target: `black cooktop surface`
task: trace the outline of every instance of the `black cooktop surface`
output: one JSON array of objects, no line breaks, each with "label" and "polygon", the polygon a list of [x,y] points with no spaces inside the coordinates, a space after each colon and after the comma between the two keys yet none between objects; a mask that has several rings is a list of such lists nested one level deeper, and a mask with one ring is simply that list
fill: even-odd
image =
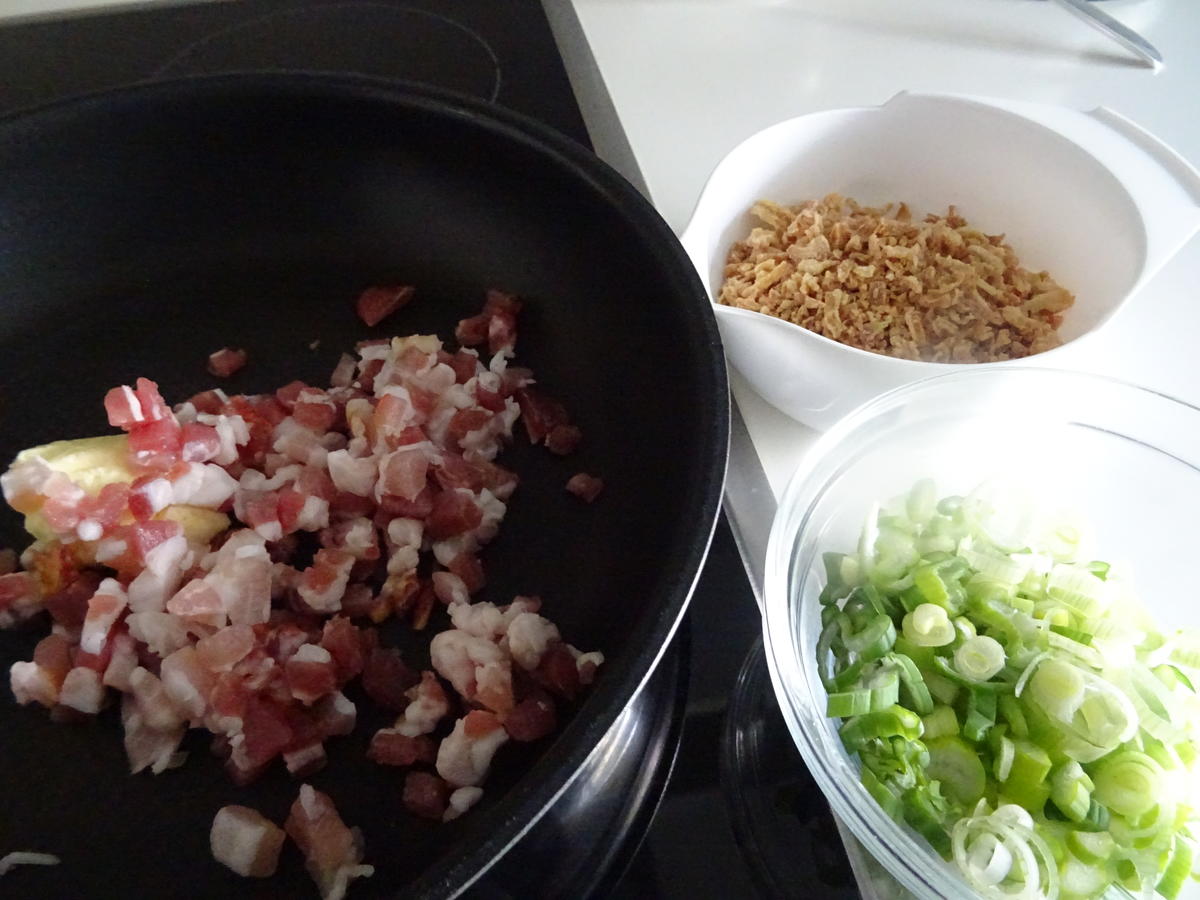
[{"label": "black cooktop surface", "polygon": [[[270,69],[342,72],[429,83],[507,106],[547,123],[590,148],[588,134],[541,5],[535,0],[410,0],[403,2],[328,0],[234,0],[32,20],[0,27],[0,113],[75,95],[136,82],[196,74]],[[618,898],[746,897],[768,892],[767,883],[746,859],[733,830],[719,766],[726,714],[741,664],[759,634],[758,612],[727,524],[722,519],[691,607],[690,694],[682,742],[668,791],[648,832],[630,838],[633,844],[615,857],[629,868],[604,879],[605,889]],[[828,809],[796,757],[797,778],[783,778],[780,789],[799,867],[812,875],[783,893],[834,899],[858,896]]]}]

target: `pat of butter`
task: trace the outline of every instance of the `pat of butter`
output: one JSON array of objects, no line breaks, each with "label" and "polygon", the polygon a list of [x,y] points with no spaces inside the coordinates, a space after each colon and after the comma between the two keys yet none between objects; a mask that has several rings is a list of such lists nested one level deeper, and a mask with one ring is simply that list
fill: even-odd
[{"label": "pat of butter", "polygon": [[[52,469],[67,475],[85,492],[94,496],[108,483],[131,483],[137,476],[127,462],[128,435],[120,434],[54,442],[22,451],[16,458],[16,464],[38,458]],[[159,512],[155,519],[176,521],[182,526],[184,535],[190,541],[207,544],[230,524],[228,516],[215,510],[195,506],[173,505]],[[40,511],[26,515],[25,528],[36,540],[52,540],[55,536]]]}]

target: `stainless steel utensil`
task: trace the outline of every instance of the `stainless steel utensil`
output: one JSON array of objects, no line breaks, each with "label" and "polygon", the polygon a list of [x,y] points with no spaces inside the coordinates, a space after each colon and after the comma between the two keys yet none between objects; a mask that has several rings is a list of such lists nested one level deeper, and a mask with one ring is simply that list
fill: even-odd
[{"label": "stainless steel utensil", "polygon": [[1156,48],[1134,31],[1086,0],[1052,0],[1059,5],[1126,48],[1147,63],[1156,70],[1163,65],[1163,58]]}]

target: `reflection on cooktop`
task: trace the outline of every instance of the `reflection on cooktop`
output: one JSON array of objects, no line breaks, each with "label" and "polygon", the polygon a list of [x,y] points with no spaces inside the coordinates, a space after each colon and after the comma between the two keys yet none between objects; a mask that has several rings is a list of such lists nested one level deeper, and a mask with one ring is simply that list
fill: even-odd
[{"label": "reflection on cooktop", "polygon": [[495,102],[500,92],[502,80],[500,61],[490,44],[474,30],[452,18],[421,9],[370,2],[345,2],[332,5],[284,9],[241,21],[204,35],[171,57],[151,74],[153,79],[251,68],[260,69],[346,72],[379,77],[399,78],[432,83]]}]

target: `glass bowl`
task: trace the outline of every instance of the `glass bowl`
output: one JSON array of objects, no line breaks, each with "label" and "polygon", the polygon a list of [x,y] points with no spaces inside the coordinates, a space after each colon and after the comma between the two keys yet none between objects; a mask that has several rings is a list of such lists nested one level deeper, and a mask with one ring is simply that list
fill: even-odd
[{"label": "glass bowl", "polygon": [[1196,515],[1200,507],[1200,409],[1159,393],[1103,377],[1054,370],[1015,368],[955,372],[901,387],[863,405],[825,434],[806,456],[784,493],[768,544],[765,589],[764,640],[773,686],[789,731],[831,807],[864,846],[907,889],[920,898],[971,896],[971,890],[917,833],[887,817],[859,781],[859,767],[840,744],[834,720],[825,717],[826,693],[819,676],[815,648],[821,626],[818,596],[825,580],[820,554],[828,550],[854,550],[871,505],[904,494],[919,478],[935,478],[939,496],[968,492],[981,483],[1015,484],[1055,507],[1074,510],[1093,527],[1097,558],[1130,563],[1140,599],[1163,631],[1200,622],[1200,609],[1180,596],[1179,585],[1194,582]]}]

